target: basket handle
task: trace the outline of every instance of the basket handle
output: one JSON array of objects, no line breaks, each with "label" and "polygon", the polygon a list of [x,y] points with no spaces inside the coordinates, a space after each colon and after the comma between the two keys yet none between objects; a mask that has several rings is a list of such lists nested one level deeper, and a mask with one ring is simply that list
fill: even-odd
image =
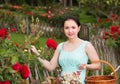
[{"label": "basket handle", "polygon": [[[101,62],[106,64],[111,68],[113,73],[115,74],[113,74],[115,79],[117,76],[115,70],[111,64],[103,60],[100,60],[92,62],[95,63]],[[86,80],[88,77],[88,69],[86,72]]]}]

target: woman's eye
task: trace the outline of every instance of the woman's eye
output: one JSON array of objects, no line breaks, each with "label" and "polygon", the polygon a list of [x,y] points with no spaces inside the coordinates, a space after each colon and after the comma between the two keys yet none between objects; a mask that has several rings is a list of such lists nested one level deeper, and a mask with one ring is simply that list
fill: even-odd
[{"label": "woman's eye", "polygon": [[74,25],[72,28],[73,29],[75,29]]},{"label": "woman's eye", "polygon": [[68,29],[70,27],[66,27],[63,29]]}]

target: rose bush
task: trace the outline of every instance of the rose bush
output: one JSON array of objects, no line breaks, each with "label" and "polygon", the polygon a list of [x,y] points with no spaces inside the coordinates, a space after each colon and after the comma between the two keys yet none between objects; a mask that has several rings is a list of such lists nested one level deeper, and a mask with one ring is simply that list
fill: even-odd
[{"label": "rose bush", "polygon": [[[11,41],[10,36],[8,29],[4,28],[1,28],[0,31],[0,67],[1,65],[0,70],[0,84],[18,84],[18,82],[16,81],[20,80],[18,81],[26,80],[28,77],[29,79],[30,73],[29,67],[25,64],[28,63],[23,61],[25,60],[21,60],[26,58],[22,56],[26,54],[24,54],[24,50],[25,46],[24,48],[20,48],[19,44],[15,43],[16,42]],[[15,32],[16,30],[14,27],[12,31],[11,29],[11,32]]]},{"label": "rose bush", "polygon": [[108,45],[111,46],[115,46],[120,47],[120,26],[111,26],[110,29],[111,30],[109,30],[105,32],[104,31],[103,39],[105,39]]},{"label": "rose bush", "polygon": [[[34,73],[35,73],[33,68],[35,68],[35,64],[39,63],[35,57],[35,56],[28,51],[30,48],[31,43],[35,41],[35,40],[39,38],[40,37],[30,38],[33,36],[28,36],[28,39],[27,36],[24,43],[20,44],[11,40],[10,32],[11,30],[11,33],[15,33],[17,30],[14,28],[8,31],[6,28],[1,28],[0,31],[0,67],[1,65],[0,70],[0,84],[20,84],[17,82],[27,80],[32,73],[33,79],[34,77]],[[40,53],[43,58],[50,60],[53,55],[54,50],[56,49],[58,44],[57,43],[54,39],[51,38],[47,39],[45,43],[46,43],[45,47],[42,47],[38,50],[42,52]],[[40,70],[42,70],[41,68]],[[24,84],[26,84],[25,82]],[[28,66],[29,65],[31,66]]]},{"label": "rose bush", "polygon": [[105,30],[102,36],[102,37],[106,42],[109,47],[114,47],[112,46],[116,47],[120,47],[120,21],[119,16],[115,14],[111,14],[108,18],[103,19],[99,19],[98,22],[99,23],[98,26],[104,28],[105,28]]},{"label": "rose bush", "polygon": [[51,38],[48,38],[45,43],[45,46],[43,47],[38,48],[38,50],[40,54],[41,57],[48,60],[51,60],[52,57],[54,52],[57,47],[58,43],[56,42],[57,41]]}]

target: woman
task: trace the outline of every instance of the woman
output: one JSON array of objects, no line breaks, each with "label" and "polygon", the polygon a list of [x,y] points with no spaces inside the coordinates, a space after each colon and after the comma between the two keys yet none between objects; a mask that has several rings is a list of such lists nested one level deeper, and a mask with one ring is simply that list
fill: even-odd
[{"label": "woman", "polygon": [[[60,65],[62,69],[61,76],[62,76],[67,73],[70,74],[74,72],[81,71],[80,74],[80,81],[84,84],[85,77],[86,73],[86,69],[93,70],[101,69],[100,68],[100,63],[93,63],[94,61],[98,61],[99,59],[99,58],[95,49],[91,43],[87,41],[80,39],[78,36],[79,30],[80,32],[81,25],[78,18],[73,16],[70,16],[66,17],[63,24],[64,30],[64,32],[66,36],[68,39],[67,41],[60,43],[57,47],[57,49],[56,49],[52,58],[51,61],[44,60],[39,57],[38,58],[38,59],[43,65],[47,70],[51,71],[55,69],[58,65]],[[33,45],[31,49],[32,51],[32,52],[36,54],[36,55],[40,55],[40,52],[39,54],[37,50]],[[89,58],[92,63],[91,64],[87,64]]]}]

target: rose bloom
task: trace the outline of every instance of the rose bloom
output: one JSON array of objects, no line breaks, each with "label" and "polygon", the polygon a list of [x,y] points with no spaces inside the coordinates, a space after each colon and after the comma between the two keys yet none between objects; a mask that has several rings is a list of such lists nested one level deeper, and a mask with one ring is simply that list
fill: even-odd
[{"label": "rose bloom", "polygon": [[33,15],[34,14],[31,10],[30,12],[25,13],[28,15]]},{"label": "rose bloom", "polygon": [[118,35],[120,35],[120,29],[118,32]]},{"label": "rose bloom", "polygon": [[20,72],[23,79],[27,79],[30,75],[30,72],[28,68],[24,63],[21,67]]},{"label": "rose bloom", "polygon": [[16,62],[18,63],[15,63],[12,67],[13,70],[18,71],[19,71],[21,66],[20,63]]},{"label": "rose bloom", "polygon": [[98,19],[98,23],[102,23],[102,20],[100,19]]},{"label": "rose bloom", "polygon": [[8,36],[8,30],[5,28],[1,28],[0,31],[0,37],[3,38],[7,38]]},{"label": "rose bloom", "polygon": [[116,33],[118,31],[119,27],[120,26],[112,26],[110,29],[110,30],[112,33]]},{"label": "rose bloom", "polygon": [[16,28],[11,28],[12,33],[13,32],[16,32],[17,31]]},{"label": "rose bloom", "polygon": [[11,84],[10,81],[6,80],[8,81],[1,81],[0,84]]},{"label": "rose bloom", "polygon": [[56,41],[52,39],[48,39],[46,42],[46,45],[50,48],[51,48],[55,50],[57,46],[57,42]]}]

